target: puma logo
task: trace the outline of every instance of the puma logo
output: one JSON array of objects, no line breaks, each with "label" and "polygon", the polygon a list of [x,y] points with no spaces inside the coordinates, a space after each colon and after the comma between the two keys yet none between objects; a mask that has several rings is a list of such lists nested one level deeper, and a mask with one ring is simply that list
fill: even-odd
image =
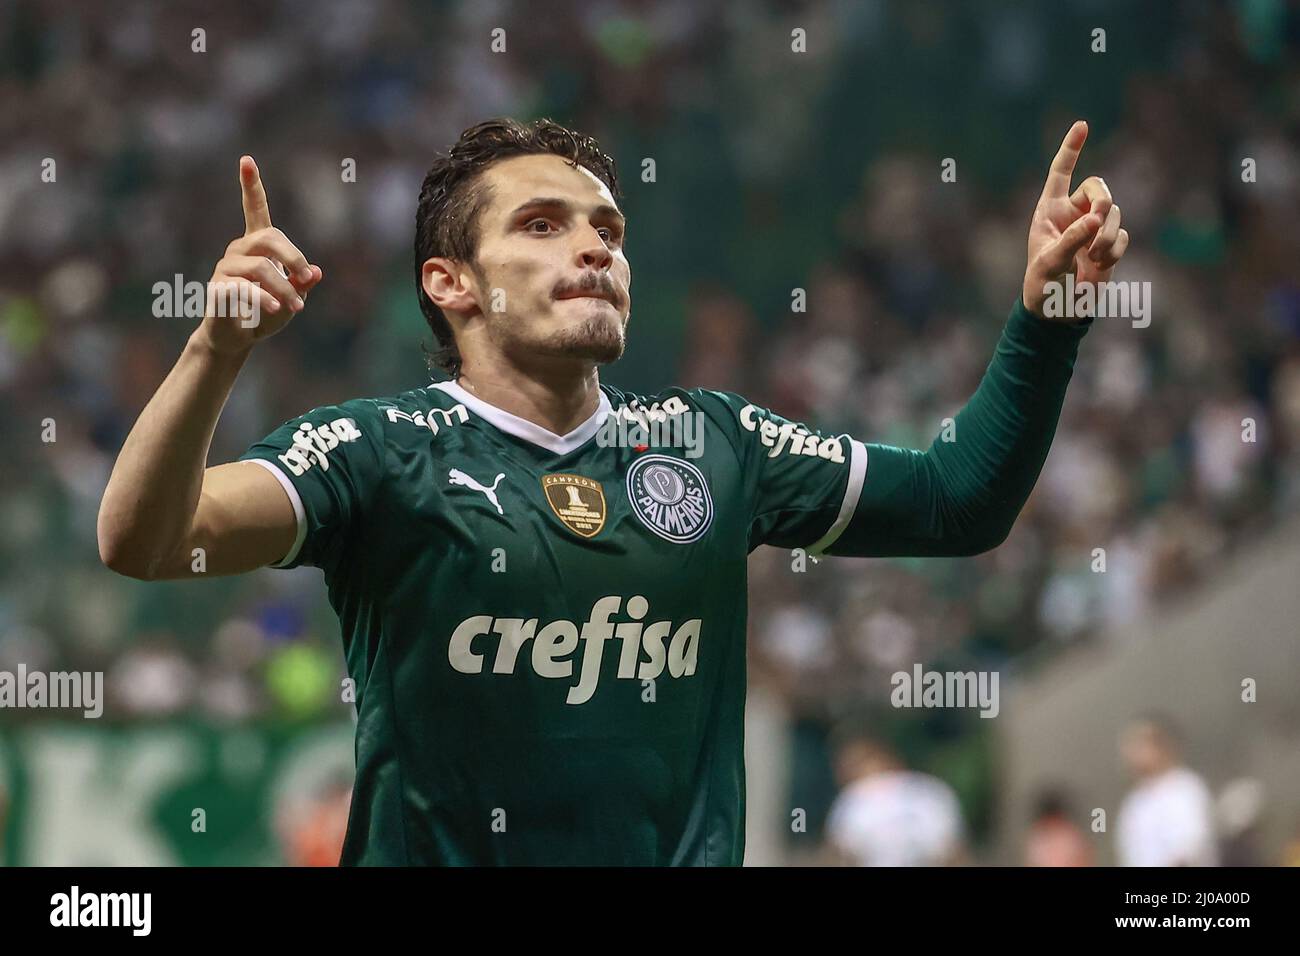
[{"label": "puma logo", "polygon": [[449,484],[465,486],[479,492],[483,493],[496,509],[499,514],[503,515],[504,511],[496,495],[496,488],[505,476],[501,473],[497,475],[492,485],[488,487],[481,484],[461,470],[453,468],[449,472]]}]

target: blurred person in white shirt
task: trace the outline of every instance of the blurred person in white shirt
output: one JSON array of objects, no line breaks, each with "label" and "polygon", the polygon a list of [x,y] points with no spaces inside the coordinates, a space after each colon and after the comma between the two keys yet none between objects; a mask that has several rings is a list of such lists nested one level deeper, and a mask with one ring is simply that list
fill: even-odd
[{"label": "blurred person in white shirt", "polygon": [[891,748],[871,737],[858,734],[845,738],[836,751],[836,773],[842,788],[830,811],[827,833],[833,857],[846,866],[931,866],[954,865],[962,861],[963,825],[959,803],[952,788],[934,776],[907,769]]},{"label": "blurred person in white shirt", "polygon": [[1118,854],[1120,865],[1158,867],[1219,865],[1214,826],[1214,805],[1211,793],[1201,777],[1182,763],[1176,735],[1169,720],[1154,716],[1144,716],[1132,721],[1121,734],[1120,744],[1123,761],[1138,781],[1121,805],[1118,820]]}]

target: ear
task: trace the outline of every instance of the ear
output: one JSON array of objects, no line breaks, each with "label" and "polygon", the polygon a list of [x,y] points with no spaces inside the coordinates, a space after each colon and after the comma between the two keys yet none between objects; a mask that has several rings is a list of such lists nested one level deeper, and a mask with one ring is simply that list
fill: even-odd
[{"label": "ear", "polygon": [[455,260],[443,257],[435,257],[424,261],[421,278],[422,287],[433,303],[446,313],[468,313],[480,311],[472,281],[472,273]]}]

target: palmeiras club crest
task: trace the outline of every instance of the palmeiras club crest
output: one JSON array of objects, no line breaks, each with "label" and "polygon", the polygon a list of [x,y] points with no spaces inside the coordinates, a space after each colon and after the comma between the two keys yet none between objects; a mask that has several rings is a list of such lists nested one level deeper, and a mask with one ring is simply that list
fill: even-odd
[{"label": "palmeiras club crest", "polygon": [[661,455],[652,455],[637,460],[627,472],[627,494],[633,512],[653,532],[668,541],[685,544],[697,540],[708,530],[713,518],[713,502],[703,474],[692,463]]}]

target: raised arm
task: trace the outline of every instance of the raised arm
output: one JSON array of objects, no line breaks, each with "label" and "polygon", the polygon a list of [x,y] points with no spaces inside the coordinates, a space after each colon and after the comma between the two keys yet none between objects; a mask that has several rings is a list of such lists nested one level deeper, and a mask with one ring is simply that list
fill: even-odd
[{"label": "raised arm", "polygon": [[293,544],[297,527],[294,509],[284,489],[270,472],[247,460],[205,468],[214,430],[236,379],[254,344],[282,329],[304,305],[304,298],[323,275],[272,223],[258,168],[250,156],[239,161],[246,233],[229,244],[208,285],[207,315],[188,341],[177,362],[140,415],[121,449],[102,499],[97,526],[100,557],[109,568],[127,576],[147,580],[192,577],[196,548],[203,548],[203,567],[208,575],[239,574],[281,559]]},{"label": "raised arm", "polygon": [[1082,120],[1071,127],[1056,155],[1030,224],[1027,263],[1021,301],[1016,303],[978,391],[955,416],[952,440],[936,439],[926,451],[867,444],[865,477],[852,519],[830,549],[833,554],[865,556],[965,556],[987,551],[1005,540],[1036,482],[1051,445],[1080,342],[1093,320],[1045,319],[1043,305],[1051,285],[1072,273],[1075,285],[1107,281],[1130,240],[1120,223],[1120,211],[1102,179],[1090,176],[1072,193],[1069,185],[1088,131]]}]

